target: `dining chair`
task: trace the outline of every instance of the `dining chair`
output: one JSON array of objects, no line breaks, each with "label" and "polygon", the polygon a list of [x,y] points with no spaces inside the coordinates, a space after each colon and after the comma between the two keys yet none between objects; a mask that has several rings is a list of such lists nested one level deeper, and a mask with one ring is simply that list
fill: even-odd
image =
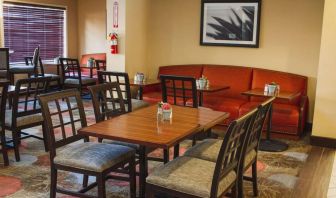
[{"label": "dining chair", "polygon": [[99,83],[113,82],[117,82],[119,83],[123,98],[124,98],[124,103],[126,107],[126,112],[130,112],[149,106],[149,103],[145,102],[146,101],[136,99],[132,96],[130,82],[129,78],[128,73],[123,72],[103,71],[98,71],[98,79]]},{"label": "dining chair", "polygon": [[[9,165],[8,153],[7,152],[6,141],[4,124],[5,122],[5,118],[6,117],[2,116],[0,118],[0,141],[2,156],[3,154],[4,165],[7,166]],[[9,81],[0,81],[0,87],[1,93],[0,98],[1,96],[0,103],[0,113],[1,115],[5,115],[6,106],[7,94],[9,83]]]},{"label": "dining chair", "polygon": [[95,63],[97,71],[106,71],[106,60],[95,60]]},{"label": "dining chair", "polygon": [[187,156],[182,156],[173,160],[162,167],[155,169],[153,173],[148,176],[146,180],[146,197],[153,198],[158,194],[164,194],[173,197],[203,197],[207,197],[214,198],[221,197],[231,190],[231,194],[234,198],[238,196],[238,185],[239,165],[241,160],[244,143],[247,137],[251,131],[250,128],[256,116],[257,111],[256,109],[230,123],[228,130],[220,147],[220,152],[217,153],[217,160],[214,162],[193,157]]},{"label": "dining chair", "polygon": [[36,77],[50,77],[51,79],[50,83],[51,82],[56,82],[57,84],[57,88],[60,89],[61,87],[61,78],[59,74],[45,73],[44,70],[44,65],[43,65],[41,57],[39,56],[40,52],[40,51],[39,47],[34,50],[34,55],[31,57],[24,57],[25,61],[25,64],[28,66],[34,66],[35,69],[34,70],[35,72],[33,76]]},{"label": "dining chair", "polygon": [[[243,179],[253,182],[253,188],[254,196],[258,196],[257,179],[257,158],[259,142],[261,137],[263,127],[267,116],[273,101],[275,98],[273,97],[259,105],[256,117],[253,123],[252,122],[251,132],[246,140],[246,146],[244,146],[243,155],[243,159],[241,162],[241,169],[240,174],[238,178],[239,182],[238,190],[240,195],[243,197]],[[184,154],[184,156],[188,156],[210,161],[212,162],[216,162],[221,145],[223,142],[223,140],[215,139],[207,139],[193,147],[187,150]],[[244,172],[252,165],[252,178],[243,176]]]},{"label": "dining chair", "polygon": [[77,88],[80,92],[82,96],[83,94],[83,90],[89,86],[91,85],[95,85],[97,81],[93,78],[81,76],[81,70],[80,65],[78,59],[66,58],[60,58],[59,60],[60,62],[62,73],[63,84],[63,88]]},{"label": "dining chair", "polygon": [[167,102],[171,103],[175,105],[183,106],[187,106],[195,108],[197,108],[199,103],[198,104],[197,94],[196,79],[193,77],[182,76],[166,75],[160,75],[161,84],[162,92],[162,98],[163,102]]},{"label": "dining chair", "polygon": [[[175,105],[190,107],[194,108],[198,108],[199,103],[198,102],[196,82],[196,79],[193,77],[182,76],[168,75],[160,75],[162,94],[162,101],[164,102],[168,102]],[[174,149],[174,155],[176,158],[179,154],[179,145],[176,145]],[[192,138],[192,145],[194,146],[196,143],[197,136],[201,133],[196,133]],[[169,156],[169,151],[170,150],[166,150],[164,151],[168,153],[164,154]]]},{"label": "dining chair", "polygon": [[[6,110],[5,115],[5,129],[12,131],[12,140],[6,142],[13,142],[14,146],[15,155],[16,161],[20,161],[19,146],[21,139],[23,139],[31,137],[45,141],[44,142],[44,146],[46,151],[48,151],[48,146],[47,142],[46,129],[43,123],[43,117],[41,113],[41,108],[37,96],[47,92],[50,79],[49,77],[33,77],[35,78],[24,79],[20,79],[16,82],[15,89],[14,93],[12,95],[13,99],[13,105],[11,110]],[[21,131],[33,127],[42,126],[43,137],[38,136]]]},{"label": "dining chair", "polygon": [[[27,78],[29,78],[36,73],[36,67],[34,65],[18,64],[16,65],[10,65],[9,68],[9,76],[11,84],[15,84],[14,83],[15,74],[27,74]],[[35,48],[34,54],[38,53],[37,52],[37,50]]]},{"label": "dining chair", "polygon": [[[77,129],[88,126],[81,97],[80,91],[72,89],[38,96],[42,107],[42,113],[45,118],[44,122],[47,127],[47,132],[49,139],[51,170],[51,176],[50,197],[55,198],[57,192],[68,195],[80,197],[95,197],[84,194],[98,185],[98,197],[102,198],[106,197],[106,190],[105,183],[107,179],[113,178],[110,173],[128,164],[128,180],[130,183],[130,197],[135,197],[136,192],[135,159],[135,153],[134,149],[125,146],[101,143],[93,142],[89,142],[89,137],[77,133]],[[82,190],[76,191],[57,187],[58,170],[76,173],[84,175],[83,179]],[[95,176],[97,181],[88,185],[88,176]],[[65,116],[70,118],[69,120]]]},{"label": "dining chair", "polygon": [[3,79],[10,79],[8,75],[9,69],[9,48],[0,48],[0,78]]}]

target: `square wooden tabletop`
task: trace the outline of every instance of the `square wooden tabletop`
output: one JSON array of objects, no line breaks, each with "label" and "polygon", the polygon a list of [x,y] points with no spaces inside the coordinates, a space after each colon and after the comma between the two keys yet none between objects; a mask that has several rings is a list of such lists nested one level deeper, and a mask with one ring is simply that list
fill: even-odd
[{"label": "square wooden tabletop", "polygon": [[173,106],[173,115],[171,121],[162,121],[157,115],[157,105],[154,105],[108,120],[80,129],[77,133],[101,138],[128,142],[156,148],[169,148],[198,132],[208,129],[224,121],[230,115],[225,112],[212,111],[214,110],[203,108],[191,108],[187,107]]}]

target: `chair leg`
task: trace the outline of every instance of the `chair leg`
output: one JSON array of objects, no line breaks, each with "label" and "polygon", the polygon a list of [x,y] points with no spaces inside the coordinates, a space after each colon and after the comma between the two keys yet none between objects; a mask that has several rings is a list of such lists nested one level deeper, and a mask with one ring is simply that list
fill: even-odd
[{"label": "chair leg", "polygon": [[135,198],[136,196],[136,172],[135,168],[136,170],[135,160],[135,156],[133,157],[132,158],[129,163],[129,170],[130,186],[130,196],[131,198]]},{"label": "chair leg", "polygon": [[258,188],[257,173],[257,161],[255,161],[252,165],[252,174],[253,186],[253,190],[254,196],[256,196],[257,198],[258,194]]},{"label": "chair leg", "polygon": [[54,168],[52,164],[51,169],[51,178],[50,193],[50,198],[56,198],[56,194],[57,182],[57,169]]},{"label": "chair leg", "polygon": [[4,161],[4,165],[7,166],[9,165],[9,161],[8,156],[6,144],[5,135],[4,131],[2,131],[0,135],[1,139],[1,144],[3,156]]},{"label": "chair leg", "polygon": [[89,176],[85,174],[83,176],[83,180],[82,187],[85,188],[88,186],[88,182]]},{"label": "chair leg", "polygon": [[12,133],[14,147],[15,157],[17,162],[21,161],[20,160],[19,147],[19,138],[18,134],[19,132],[15,130],[13,130]]},{"label": "chair leg", "polygon": [[238,180],[234,183],[236,183],[232,188],[231,192],[232,190],[231,194],[233,195],[230,195],[234,198],[238,198]]},{"label": "chair leg", "polygon": [[166,149],[163,150],[164,154],[164,159],[163,157],[164,164],[168,163],[169,161],[169,149],[170,148]]},{"label": "chair leg", "polygon": [[147,185],[146,186],[146,198],[155,198],[155,194],[153,190]]},{"label": "chair leg", "polygon": [[45,150],[47,153],[49,150],[49,148],[48,137],[45,124],[43,122],[42,126],[43,138]]},{"label": "chair leg", "polygon": [[101,174],[97,176],[98,190],[98,197],[101,198],[105,198],[106,196],[105,184],[105,180],[103,176],[103,174],[102,176]]},{"label": "chair leg", "polygon": [[192,146],[195,146],[196,144],[196,135],[194,135],[192,139]]}]

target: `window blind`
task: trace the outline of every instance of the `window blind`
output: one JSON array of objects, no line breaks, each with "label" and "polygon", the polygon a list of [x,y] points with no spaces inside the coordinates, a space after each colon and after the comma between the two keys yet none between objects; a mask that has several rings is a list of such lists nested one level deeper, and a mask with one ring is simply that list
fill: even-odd
[{"label": "window blind", "polygon": [[15,51],[10,56],[10,63],[17,63],[24,62],[24,57],[29,56],[33,56],[34,49],[38,46],[40,46],[40,55],[43,61],[44,60],[50,61],[59,56],[64,56],[64,48],[65,46],[64,41],[65,37],[64,33],[65,23],[65,9],[53,7],[16,3],[5,2],[3,6],[4,26],[4,31],[5,47]]}]

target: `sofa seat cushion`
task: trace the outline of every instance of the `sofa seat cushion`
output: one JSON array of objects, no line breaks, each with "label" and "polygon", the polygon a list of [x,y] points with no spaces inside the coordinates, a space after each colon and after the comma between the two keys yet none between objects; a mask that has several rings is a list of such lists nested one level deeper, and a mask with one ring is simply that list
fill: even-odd
[{"label": "sofa seat cushion", "polygon": [[240,99],[232,98],[222,98],[212,97],[208,97],[205,101],[204,99],[203,105],[204,107],[208,107],[214,110],[219,111],[226,112],[230,113],[230,117],[224,122],[227,124],[233,120],[239,117],[239,108],[248,101]]},{"label": "sofa seat cushion", "polygon": [[[298,131],[297,132],[299,125],[299,115],[300,117],[299,107],[295,105],[285,104],[273,103],[272,124],[272,130],[280,131],[284,131],[290,133],[297,133]],[[259,102],[249,102],[241,106],[239,113],[241,115],[245,114],[247,112],[252,109],[257,107],[261,103]]]},{"label": "sofa seat cushion", "polygon": [[[163,166],[159,167],[151,174],[147,177],[146,182],[150,184],[173,190],[195,196],[202,197],[210,197],[211,188],[214,171],[216,164],[212,162],[195,158],[185,156],[181,156]],[[218,190],[218,195],[220,195],[226,191],[235,181],[237,177],[236,173],[234,171],[230,171],[219,183]]]},{"label": "sofa seat cushion", "polygon": [[[82,77],[82,84],[84,85],[95,84],[96,82],[96,80],[94,78]],[[69,79],[65,79],[64,84],[75,85],[79,85],[80,81],[79,83],[79,79],[71,78],[67,78]]]},{"label": "sofa seat cushion", "polygon": [[91,171],[100,172],[105,170],[135,155],[135,150],[129,147],[120,145],[109,144],[101,143],[87,142],[85,143],[79,143],[71,144],[67,146],[58,153],[54,159],[54,163],[57,164]]},{"label": "sofa seat cushion", "polygon": [[[223,140],[215,139],[206,139],[196,145],[185,152],[184,156],[187,156],[205,160],[213,162],[216,162],[217,160],[220,149],[223,142]],[[245,156],[244,168],[245,167],[246,169],[248,165],[255,159],[257,155],[256,151],[253,149],[250,151]]]},{"label": "sofa seat cushion", "polygon": [[[39,123],[43,122],[43,117],[41,113],[39,113],[35,114],[26,116],[18,117],[16,121],[16,127],[20,127],[37,123]],[[7,110],[5,113],[5,125],[8,127],[12,127],[12,110]]]},{"label": "sofa seat cushion", "polygon": [[147,92],[149,93],[144,93],[143,96],[143,100],[151,104],[157,103],[161,101],[162,101],[162,93],[160,92]]}]

